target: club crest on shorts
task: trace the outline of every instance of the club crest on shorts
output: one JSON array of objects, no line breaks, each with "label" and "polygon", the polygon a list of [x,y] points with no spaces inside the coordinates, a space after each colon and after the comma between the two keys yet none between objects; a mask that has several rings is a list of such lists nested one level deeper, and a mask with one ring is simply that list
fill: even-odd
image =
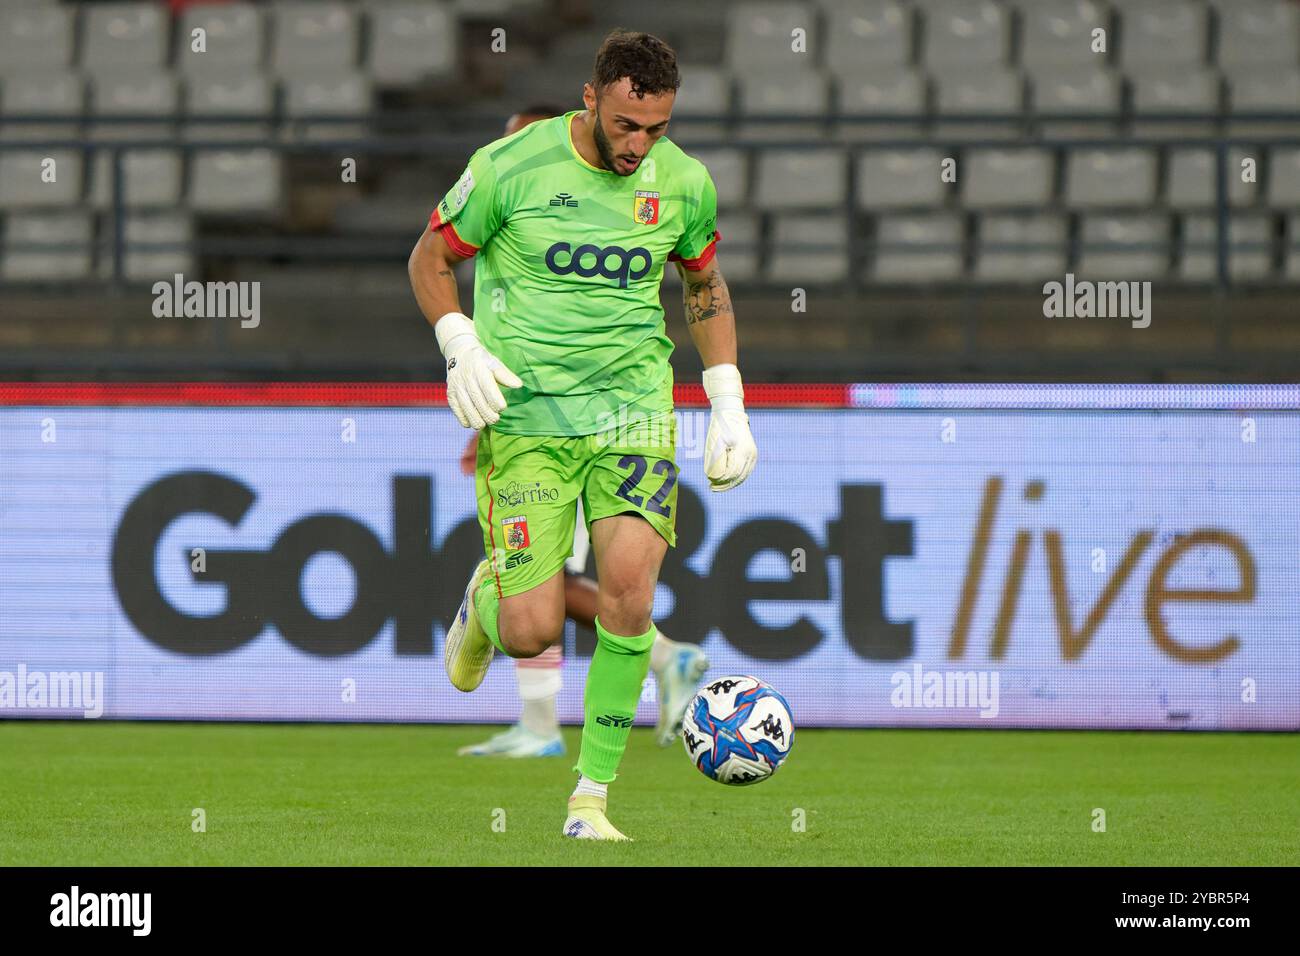
[{"label": "club crest on shorts", "polygon": [[644,225],[650,225],[657,224],[659,213],[659,191],[643,191],[639,190],[635,192],[633,217],[635,222]]},{"label": "club crest on shorts", "polygon": [[517,550],[529,547],[530,541],[526,517],[522,516],[503,518],[502,525],[505,537],[506,550]]}]

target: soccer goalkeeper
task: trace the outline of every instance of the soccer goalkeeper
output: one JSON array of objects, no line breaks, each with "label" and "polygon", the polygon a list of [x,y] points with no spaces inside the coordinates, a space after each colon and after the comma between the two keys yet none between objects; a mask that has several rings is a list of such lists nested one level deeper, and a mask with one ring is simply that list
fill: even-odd
[{"label": "soccer goalkeeper", "polygon": [[[476,568],[446,639],[445,662],[452,685],[470,692],[480,684],[496,649],[515,658],[535,658],[562,638],[564,617],[564,563],[570,552],[579,500],[595,553],[598,583],[595,648],[585,688],[579,777],[561,833],[572,838],[627,839],[606,819],[607,793],[625,750],[656,631],[650,619],[658,573],[668,546],[675,545],[677,483],[670,352],[658,293],[664,265],[672,260],[683,277],[687,326],[704,362],[704,388],[713,406],[705,446],[705,473],[714,492],[735,488],[751,473],[758,455],[744,408],[731,300],[716,261],[716,192],[706,169],[664,137],[680,80],[673,50],[651,34],[615,31],[602,42],[581,110],[533,124],[474,152],[466,171],[438,205],[409,262],[413,290],[447,361],[447,400],[461,424],[479,431],[476,488],[486,559]],[[462,313],[451,265],[475,255],[475,322]]]}]

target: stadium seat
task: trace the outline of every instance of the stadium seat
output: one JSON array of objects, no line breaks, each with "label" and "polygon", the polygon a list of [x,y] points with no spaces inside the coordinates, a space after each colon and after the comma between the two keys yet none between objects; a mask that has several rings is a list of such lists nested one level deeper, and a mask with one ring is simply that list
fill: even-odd
[{"label": "stadium seat", "polygon": [[1219,28],[1218,61],[1226,70],[1238,64],[1262,65],[1267,63],[1285,67],[1294,67],[1300,59],[1300,8],[1287,0],[1236,0],[1218,7]]},{"label": "stadium seat", "polygon": [[[179,84],[174,74],[163,69],[143,68],[105,71],[91,77],[89,83],[90,99],[91,137],[98,141],[116,141],[165,138],[175,133],[171,121],[178,119],[180,102]],[[160,122],[130,122],[131,117],[154,118]],[[93,122],[97,119],[111,119],[121,117],[127,122]]]},{"label": "stadium seat", "polygon": [[73,280],[87,278],[91,272],[93,245],[93,226],[91,214],[76,209],[33,213],[13,213],[5,218],[3,234],[3,259],[0,263],[0,275],[7,281]]},{"label": "stadium seat", "polygon": [[281,76],[304,72],[354,69],[357,63],[358,41],[357,13],[355,8],[339,2],[295,3],[279,3],[272,7],[273,26],[272,71]]},{"label": "stadium seat", "polygon": [[843,212],[818,214],[788,214],[776,217],[773,225],[769,264],[765,277],[773,282],[795,285],[844,282],[849,275],[848,224]]},{"label": "stadium seat", "polygon": [[[0,79],[0,141],[74,139],[78,137],[86,99],[84,82],[81,76],[67,70],[34,68],[28,72],[11,74]],[[46,118],[67,117],[68,123],[22,123],[21,118],[40,116]]]},{"label": "stadium seat", "polygon": [[895,0],[862,0],[851,5],[837,6],[827,11],[826,67],[841,75],[861,72],[865,69],[899,68],[912,61],[913,49],[914,14],[912,9]]},{"label": "stadium seat", "polygon": [[[265,57],[265,24],[262,10],[248,2],[221,3],[202,3],[186,8],[179,20],[176,61],[177,69],[189,75],[213,72],[227,74],[234,70],[261,71]],[[206,36],[206,49],[199,53],[193,49],[194,30],[202,28]]]},{"label": "stadium seat", "polygon": [[1105,57],[1092,51],[1093,29],[1102,28],[1110,32],[1110,14],[1103,4],[1086,0],[1022,0],[1019,5],[1021,21],[1021,62],[1028,71],[1098,65]]},{"label": "stadium seat", "polygon": [[1206,63],[1208,42],[1208,21],[1206,7],[1198,0],[1143,0],[1143,2],[1123,5],[1119,39],[1120,58],[1124,70],[1131,74],[1178,65],[1198,67]]},{"label": "stadium seat", "polygon": [[83,10],[81,66],[89,72],[154,69],[163,68],[167,62],[170,15],[161,4],[144,2],[87,5]]},{"label": "stadium seat", "polygon": [[702,150],[691,150],[691,154],[706,166],[717,190],[717,201],[720,208],[734,207],[744,204],[748,197],[748,154],[743,150],[727,148],[717,148]]},{"label": "stadium seat", "polygon": [[1275,146],[1269,151],[1268,162],[1268,173],[1267,202],[1270,207],[1276,209],[1293,209],[1300,208],[1300,148],[1288,146]]},{"label": "stadium seat", "polygon": [[[188,274],[193,271],[194,259],[192,249],[194,231],[192,217],[179,209],[147,213],[133,213],[127,217],[124,227],[123,271],[127,280],[149,282],[168,280],[177,273]],[[105,256],[101,262],[101,271],[106,266],[111,272],[112,264],[111,257]]]},{"label": "stadium seat", "polygon": [[1083,279],[1142,280],[1160,278],[1168,274],[1170,263],[1170,221],[1168,216],[1152,213],[1121,215],[1089,214],[1082,217],[1080,231],[1080,257],[1075,270]]},{"label": "stadium seat", "polygon": [[248,213],[274,210],[282,200],[282,157],[267,149],[251,149],[245,151],[201,150],[192,158],[190,178],[189,203],[196,211],[218,213]]},{"label": "stadium seat", "polygon": [[[1214,207],[1217,201],[1216,152],[1210,148],[1178,147],[1170,150],[1165,180],[1165,202],[1172,209],[1193,209]],[[1229,152],[1227,185],[1230,204],[1234,206],[1249,205],[1258,192],[1256,183],[1243,182],[1241,175],[1242,161],[1249,154],[1241,148],[1234,148]],[[1255,153],[1257,164],[1261,166],[1259,154]]]},{"label": "stadium seat", "polygon": [[1285,261],[1285,276],[1291,281],[1300,281],[1300,213],[1288,215],[1286,226],[1289,241],[1286,246]]},{"label": "stadium seat", "polygon": [[1036,281],[1062,277],[1066,271],[1067,222],[1063,215],[1039,213],[1035,214],[987,214],[979,219],[978,240],[974,277],[980,281],[993,282]]},{"label": "stadium seat", "polygon": [[876,247],[871,277],[880,282],[908,282],[945,281],[960,278],[964,268],[964,230],[962,217],[955,213],[936,213],[920,215],[883,215],[878,218],[876,226]]},{"label": "stadium seat", "polygon": [[701,120],[696,117],[727,117],[733,109],[732,77],[726,70],[712,66],[685,66],[680,67],[682,82],[675,99],[669,133],[673,141],[681,143],[696,141],[717,141],[723,139],[727,128],[723,119]]},{"label": "stadium seat", "polygon": [[1008,61],[1010,18],[1007,7],[992,0],[938,0],[923,7],[924,26],[923,62],[932,73],[956,72],[969,74],[973,69],[1003,65]]},{"label": "stadium seat", "polygon": [[39,6],[3,4],[0,8],[0,77],[6,74],[24,74],[33,70],[53,70],[71,67],[73,50],[73,8],[53,5]]},{"label": "stadium seat", "polygon": [[842,151],[833,149],[799,150],[769,149],[759,153],[755,202],[761,209],[784,209],[806,207],[834,208],[843,206],[847,194],[846,173],[846,156]]},{"label": "stadium seat", "polygon": [[1021,116],[1024,105],[1024,81],[1021,74],[991,65],[968,73],[949,72],[937,79],[937,113],[942,116],[1004,115],[1009,118],[1007,123],[994,121],[986,122],[935,123],[934,132],[936,137],[956,141],[976,139],[1009,138],[1016,136],[1022,125],[1014,121]]},{"label": "stadium seat", "polygon": [[1236,70],[1227,80],[1229,110],[1228,135],[1235,137],[1262,135],[1275,136],[1283,133],[1292,124],[1246,119],[1232,119],[1234,113],[1250,112],[1268,114],[1289,114],[1300,113],[1300,68],[1275,65]]},{"label": "stadium seat", "polygon": [[1206,69],[1178,67],[1147,71],[1133,78],[1134,135],[1148,138],[1206,137],[1214,134],[1217,121],[1142,121],[1143,114],[1174,114],[1217,115],[1220,109],[1221,97],[1221,82],[1218,73]]},{"label": "stadium seat", "polygon": [[[127,149],[122,153],[123,203],[130,208],[173,206],[180,202],[182,195],[182,160],[179,151],[167,149]],[[113,178],[112,159],[109,151],[101,150],[96,153],[92,171],[90,202],[97,209],[105,209],[113,204]]]},{"label": "stadium seat", "polygon": [[973,209],[1024,207],[1041,207],[1051,204],[1054,176],[1054,157],[1049,150],[1037,148],[994,149],[979,148],[968,151],[962,160],[963,206]]},{"label": "stadium seat", "polygon": [[[362,120],[371,113],[374,93],[369,78],[358,71],[321,71],[314,73],[298,73],[284,80],[285,116],[291,123],[287,132],[290,137],[298,139],[337,140],[364,136],[368,127]],[[310,122],[310,117],[357,117],[360,122]]]},{"label": "stadium seat", "polygon": [[1083,147],[1070,150],[1066,156],[1065,201],[1070,207],[1129,207],[1150,205],[1155,199],[1157,172],[1156,154],[1152,149],[1140,147],[1108,148]]},{"label": "stadium seat", "polygon": [[[1042,121],[1039,126],[1044,135],[1065,138],[1104,139],[1117,134],[1121,109],[1122,86],[1118,74],[1100,67],[1084,67],[1065,70],[1045,70],[1030,78],[1030,94],[1034,114],[1065,117],[1063,119]],[[1076,115],[1081,121],[1070,121]]]},{"label": "stadium seat", "polygon": [[[1267,214],[1234,214],[1229,221],[1229,273],[1232,281],[1264,280],[1271,277],[1273,270],[1273,221]],[[1182,247],[1178,274],[1182,280],[1192,282],[1212,282],[1218,278],[1217,242],[1218,224],[1216,216],[1205,214],[1195,214],[1184,217]]]},{"label": "stadium seat", "polygon": [[[829,109],[829,89],[826,77],[818,72],[807,70],[794,72],[754,74],[738,78],[741,120],[737,138],[750,142],[805,140],[820,138],[826,129],[823,119]],[[762,122],[763,117],[776,117],[785,115],[808,116],[807,122]]]},{"label": "stadium seat", "polygon": [[411,85],[426,77],[445,75],[456,66],[457,26],[451,10],[439,4],[403,2],[372,6],[369,21],[369,54],[366,67],[375,82],[382,86]]},{"label": "stadium seat", "polygon": [[943,205],[952,187],[941,180],[944,151],[927,147],[908,149],[866,149],[858,157],[856,170],[857,200],[860,208],[869,210],[935,207]]},{"label": "stadium seat", "polygon": [[[809,69],[816,65],[816,52],[819,48],[815,27],[817,19],[811,6],[803,3],[767,2],[741,2],[727,7],[726,36],[726,63],[735,74],[790,72]],[[797,29],[805,32],[807,52],[795,52],[793,33]]]},{"label": "stadium seat", "polygon": [[837,123],[836,135],[845,140],[854,142],[917,136],[921,130],[920,122],[876,123],[852,120],[852,116],[897,116],[901,118],[921,117],[926,113],[927,87],[925,78],[916,71],[903,67],[841,75],[838,81],[840,114],[849,118]]},{"label": "stadium seat", "polygon": [[[75,205],[81,199],[84,175],[82,154],[74,150],[0,150],[0,209],[27,209]],[[48,183],[43,177],[46,160],[53,160],[54,181]]]},{"label": "stadium seat", "polygon": [[[723,273],[729,282],[750,282],[759,279],[759,271],[761,236],[761,222],[758,214],[734,210],[719,212],[717,228],[722,237],[717,247]],[[667,271],[675,274],[675,269]]]},{"label": "stadium seat", "polygon": [[[190,78],[186,85],[184,137],[191,140],[250,139],[267,137],[271,134],[270,120],[273,110],[273,94],[271,82],[262,73],[239,72],[207,74]],[[237,117],[248,116],[248,122],[219,122],[205,121],[205,117]]]}]

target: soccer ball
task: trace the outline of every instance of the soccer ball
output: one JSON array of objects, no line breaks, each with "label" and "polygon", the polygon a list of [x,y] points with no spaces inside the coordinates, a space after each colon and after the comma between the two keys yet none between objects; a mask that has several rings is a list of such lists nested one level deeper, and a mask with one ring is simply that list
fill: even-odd
[{"label": "soccer ball", "polygon": [[682,738],[687,752],[695,766],[710,779],[729,785],[748,785],[768,779],[787,757],[793,742],[794,730],[789,707],[782,695],[765,682],[750,676],[732,676],[715,680],[703,686],[688,706],[683,721]]}]

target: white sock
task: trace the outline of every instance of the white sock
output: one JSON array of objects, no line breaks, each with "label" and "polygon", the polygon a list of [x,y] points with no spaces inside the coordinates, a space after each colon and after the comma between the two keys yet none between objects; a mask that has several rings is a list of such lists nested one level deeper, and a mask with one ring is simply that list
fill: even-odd
[{"label": "white sock", "polygon": [[596,796],[603,800],[607,799],[607,784],[595,782],[581,775],[572,796]]},{"label": "white sock", "polygon": [[557,667],[515,667],[519,693],[523,705],[520,724],[528,730],[545,737],[553,737],[559,733],[556,699],[562,684],[561,670]]},{"label": "white sock", "polygon": [[671,663],[674,653],[677,649],[677,643],[667,638],[661,633],[657,629],[650,653],[650,668],[658,675]]}]

